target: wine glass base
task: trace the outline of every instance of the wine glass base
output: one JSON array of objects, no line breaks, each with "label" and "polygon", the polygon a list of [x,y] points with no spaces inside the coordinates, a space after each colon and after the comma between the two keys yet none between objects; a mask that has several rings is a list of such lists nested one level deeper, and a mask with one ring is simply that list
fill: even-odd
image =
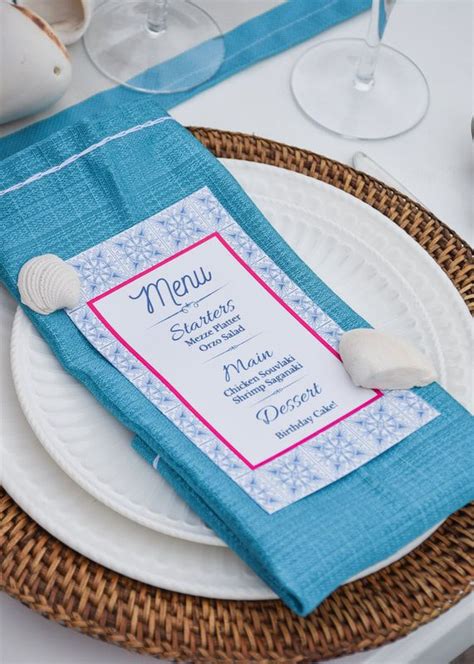
[{"label": "wine glass base", "polygon": [[359,90],[355,85],[355,74],[365,43],[362,39],[339,39],[323,42],[310,49],[298,60],[293,70],[291,83],[294,96],[301,109],[320,126],[345,138],[360,139],[382,139],[399,135],[416,126],[424,117],[429,106],[429,88],[424,75],[414,62],[401,53],[385,45],[380,46],[374,83],[370,89]]},{"label": "wine glass base", "polygon": [[187,0],[174,0],[168,4],[166,30],[149,29],[148,14],[154,0],[110,0],[99,6],[94,13],[84,40],[87,53],[98,69],[109,78],[137,91],[157,94],[181,92],[196,87],[211,78],[222,64],[225,53],[223,36],[217,24],[206,12]]}]

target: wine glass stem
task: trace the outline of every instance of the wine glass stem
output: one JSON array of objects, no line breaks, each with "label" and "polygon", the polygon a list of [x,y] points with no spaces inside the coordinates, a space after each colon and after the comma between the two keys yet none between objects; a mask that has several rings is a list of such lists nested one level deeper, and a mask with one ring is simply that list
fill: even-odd
[{"label": "wine glass stem", "polygon": [[168,0],[151,0],[147,18],[147,26],[149,31],[155,34],[162,34],[167,28]]},{"label": "wine glass stem", "polygon": [[371,89],[374,83],[375,73],[381,41],[388,19],[390,13],[396,0],[373,0],[372,5],[369,27],[354,79],[354,84],[357,89],[361,91],[367,91]]}]

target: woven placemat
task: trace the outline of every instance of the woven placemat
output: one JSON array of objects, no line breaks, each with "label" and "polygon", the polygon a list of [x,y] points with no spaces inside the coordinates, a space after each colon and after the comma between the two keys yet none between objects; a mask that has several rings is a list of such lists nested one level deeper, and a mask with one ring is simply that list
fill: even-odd
[{"label": "woven placemat", "polygon": [[[306,619],[296,616],[279,601],[248,602],[212,600],[161,590],[118,574],[80,555],[47,533],[34,521],[3,491],[0,496],[2,567],[1,588],[44,616],[87,634],[127,648],[166,659],[196,662],[313,662],[380,646],[407,634],[446,611],[468,593],[474,574],[471,558],[470,530],[474,515],[474,506],[463,508],[453,515],[428,539],[403,559],[368,577],[339,588]],[[472,285],[472,252],[460,238],[429,212],[401,194],[368,176],[334,161],[310,152],[252,136],[193,127],[193,134],[217,156],[261,162],[299,172],[326,182],[355,196],[377,209],[406,231],[432,256],[448,275],[468,305],[474,308]]]}]

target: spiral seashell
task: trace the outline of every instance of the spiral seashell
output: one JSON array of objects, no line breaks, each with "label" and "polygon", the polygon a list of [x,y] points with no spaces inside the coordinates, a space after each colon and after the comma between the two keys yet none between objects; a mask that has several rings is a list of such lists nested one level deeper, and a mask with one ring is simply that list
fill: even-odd
[{"label": "spiral seashell", "polygon": [[409,389],[416,386],[424,386],[433,382],[437,379],[436,371],[430,360],[407,340],[372,329],[355,329],[344,333],[341,338],[339,350],[344,367],[355,385],[367,388],[392,389]]},{"label": "spiral seashell", "polygon": [[48,314],[63,308],[74,308],[80,302],[81,286],[79,276],[73,267],[54,254],[45,254],[31,259],[22,266],[18,278],[18,287],[22,303],[34,311],[43,315]]}]

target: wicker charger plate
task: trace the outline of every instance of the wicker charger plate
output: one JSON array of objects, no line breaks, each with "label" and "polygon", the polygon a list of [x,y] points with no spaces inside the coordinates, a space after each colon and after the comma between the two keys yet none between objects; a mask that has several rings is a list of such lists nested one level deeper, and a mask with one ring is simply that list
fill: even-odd
[{"label": "wicker charger plate", "polygon": [[[93,562],[69,548],[43,530],[2,490],[0,498],[2,565],[1,588],[44,616],[85,633],[129,649],[163,658],[196,662],[243,661],[313,662],[380,646],[407,634],[443,613],[466,595],[474,578],[474,572],[470,556],[470,528],[474,514],[473,506],[465,507],[453,515],[428,539],[404,558],[370,576],[339,588],[306,619],[296,616],[279,601],[252,602],[211,600],[158,589],[116,573]],[[472,251],[459,237],[427,211],[401,194],[364,174],[313,153],[251,136],[192,127],[193,134],[217,156],[266,163],[309,175],[346,191],[380,211],[411,235],[443,268],[468,305],[474,309],[472,286]]]}]

